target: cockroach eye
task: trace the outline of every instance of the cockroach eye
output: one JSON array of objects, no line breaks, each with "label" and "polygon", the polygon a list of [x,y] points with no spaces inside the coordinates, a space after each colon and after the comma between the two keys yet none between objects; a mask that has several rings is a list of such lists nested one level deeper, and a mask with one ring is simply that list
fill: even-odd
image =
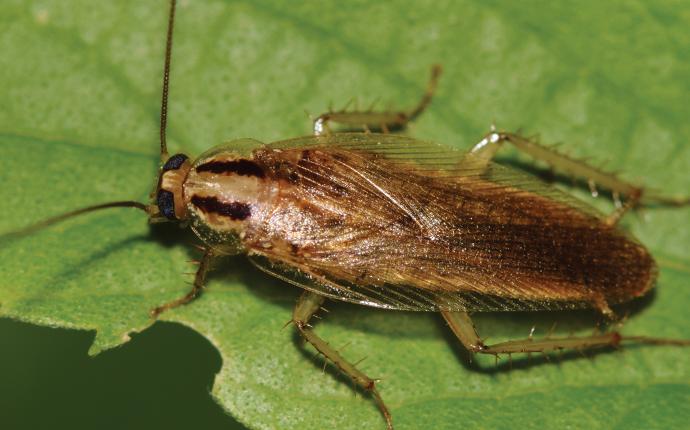
[{"label": "cockroach eye", "polygon": [[180,168],[180,166],[189,158],[184,154],[177,154],[170,157],[166,162],[162,168],[163,172],[171,170],[176,170]]},{"label": "cockroach eye", "polygon": [[172,192],[165,190],[158,190],[157,200],[157,204],[161,214],[162,214],[167,218],[171,220],[176,220],[174,208],[174,196]]},{"label": "cockroach eye", "polygon": [[182,185],[190,169],[190,165],[188,156],[183,154],[175,154],[167,159],[162,168],[160,174],[159,182],[157,186],[156,197],[156,203],[159,209],[160,214],[169,220],[177,221],[185,219],[186,215],[185,204],[182,189]]}]

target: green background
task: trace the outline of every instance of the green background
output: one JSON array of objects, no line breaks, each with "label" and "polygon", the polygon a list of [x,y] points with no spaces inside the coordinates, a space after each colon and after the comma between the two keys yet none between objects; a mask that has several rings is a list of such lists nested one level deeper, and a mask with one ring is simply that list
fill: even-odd
[{"label": "green background", "polygon": [[[492,1],[303,2],[241,1],[181,2],[177,23],[171,101],[170,148],[196,154],[218,143],[243,136],[268,141],[309,133],[309,116],[356,98],[363,107],[380,98],[379,106],[412,106],[422,90],[431,64],[441,62],[445,71],[434,104],[408,132],[413,136],[467,149],[495,122],[501,128],[540,134],[544,142],[563,142],[561,149],[670,194],[689,193],[690,140],[690,5],[684,2],[633,2],[621,1],[572,3]],[[303,351],[291,330],[282,330],[299,291],[255,271],[241,258],[228,259],[211,278],[209,293],[193,305],[167,314],[150,329],[146,310],[183,293],[194,239],[170,225],[149,229],[139,212],[116,210],[76,219],[20,240],[0,243],[0,313],[8,318],[0,320],[0,418],[4,428],[189,428],[234,428],[236,419],[252,428],[384,428],[374,404],[358,395],[334,371],[322,374],[320,361]],[[0,5],[0,200],[3,204],[0,232],[67,210],[106,200],[147,198],[157,166],[157,130],[166,8],[165,1],[4,1]],[[547,364],[541,358],[496,366],[486,356],[473,366],[436,315],[377,311],[346,304],[334,304],[316,331],[337,346],[350,342],[344,354],[353,361],[365,356],[364,371],[383,380],[379,387],[392,411],[397,428],[682,428],[690,418],[690,361],[686,350],[670,348],[636,348]],[[662,271],[655,295],[618,312],[631,314],[623,333],[688,338],[687,308],[690,303],[689,210],[652,209],[630,216],[624,224],[656,255]],[[591,331],[598,318],[590,312],[484,315],[477,317],[480,332],[494,341],[526,335],[533,324],[542,335],[556,321],[560,333]],[[506,150],[502,159],[523,164],[525,160]],[[601,198],[593,203],[607,211],[612,206]]]}]

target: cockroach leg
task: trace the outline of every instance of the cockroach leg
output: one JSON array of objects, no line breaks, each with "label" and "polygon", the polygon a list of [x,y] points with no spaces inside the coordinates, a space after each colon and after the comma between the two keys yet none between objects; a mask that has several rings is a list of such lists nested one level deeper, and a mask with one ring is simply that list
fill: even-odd
[{"label": "cockroach leg", "polygon": [[606,318],[611,321],[615,320],[616,316],[606,300],[603,295],[599,294],[600,295],[593,295],[592,300],[592,305],[594,309],[598,311]]},{"label": "cockroach leg", "polygon": [[470,317],[466,312],[461,312],[441,311],[441,313],[455,335],[466,349],[471,352],[480,352],[485,346],[477,332],[473,322]]},{"label": "cockroach leg", "polygon": [[357,111],[359,110],[349,111],[344,110],[338,111],[330,111],[319,116],[313,121],[313,129],[314,135],[318,136],[331,134],[332,131],[330,127],[331,123],[343,125],[346,129],[358,129],[374,131],[380,131],[386,133],[405,128],[407,124],[417,118],[427,107],[430,103],[437,86],[438,80],[442,70],[440,65],[434,65],[431,70],[431,74],[426,91],[419,102],[416,107],[408,111]]},{"label": "cockroach leg", "polygon": [[640,188],[640,192],[635,194],[630,195],[627,201],[621,205],[620,205],[610,214],[605,218],[604,222],[608,225],[612,226],[616,225],[625,214],[630,210],[637,206],[642,196],[642,191]]},{"label": "cockroach leg", "polygon": [[643,193],[643,189],[619,179],[615,174],[606,172],[589,165],[584,161],[571,158],[537,142],[514,133],[491,131],[477,144],[473,147],[464,160],[466,167],[481,169],[486,168],[504,142],[508,142],[518,150],[546,163],[552,168],[557,169],[566,174],[585,179],[593,190],[598,186],[608,189],[617,195],[623,195],[628,197],[628,201],[609,216],[607,222],[613,225],[631,208],[639,202]]},{"label": "cockroach leg", "polygon": [[[617,204],[616,210],[604,220],[610,225],[614,225],[631,209],[635,208],[638,204],[647,205],[653,204],[676,207],[690,205],[690,197],[682,196],[665,196],[645,191],[643,187],[637,186],[622,180],[612,173],[601,170],[590,165],[584,161],[575,159],[560,153],[554,149],[543,145],[532,139],[527,138],[514,133],[495,131],[492,126],[491,131],[478,143],[472,148],[463,161],[463,167],[480,170],[487,167],[504,142],[508,142],[521,152],[525,153],[538,160],[545,161],[552,169],[557,169],[566,174],[586,180],[592,190],[596,190],[597,186],[605,188],[611,191]],[[620,204],[620,196],[626,196],[626,203]]]},{"label": "cockroach leg", "polygon": [[375,380],[369,377],[341,356],[338,351],[333,348],[326,342],[315,334],[308,322],[309,320],[320,308],[325,299],[324,297],[309,291],[305,291],[299,299],[294,309],[292,321],[299,332],[304,339],[316,348],[316,350],[336,365],[339,370],[351,378],[353,382],[372,395],[383,415],[386,421],[389,430],[393,430],[391,415],[375,387]]},{"label": "cockroach leg", "polygon": [[204,252],[203,256],[199,262],[194,281],[192,285],[192,289],[184,296],[180,298],[164,304],[153,309],[150,312],[151,317],[155,318],[163,312],[176,307],[187,304],[197,298],[201,293],[205,284],[206,275],[210,268],[210,264],[215,255],[212,248],[207,248]]},{"label": "cockroach leg", "polygon": [[619,179],[615,174],[605,172],[587,164],[583,161],[574,159],[558,152],[533,140],[521,136],[517,134],[497,131],[491,131],[477,144],[471,149],[465,161],[474,165],[470,166],[479,169],[487,167],[503,143],[507,142],[512,144],[516,149],[548,164],[553,168],[570,175],[584,179],[593,187],[599,186],[625,196],[642,195],[642,189]]},{"label": "cockroach leg", "polygon": [[526,339],[503,342],[492,345],[485,345],[477,333],[470,317],[466,312],[454,311],[441,311],[443,316],[458,339],[469,352],[495,355],[500,354],[525,353],[546,353],[570,349],[580,351],[605,347],[617,347],[623,342],[629,342],[641,344],[660,345],[690,346],[690,340],[681,340],[658,338],[642,336],[623,336],[617,331],[578,337],[548,338],[537,339],[530,337]]}]

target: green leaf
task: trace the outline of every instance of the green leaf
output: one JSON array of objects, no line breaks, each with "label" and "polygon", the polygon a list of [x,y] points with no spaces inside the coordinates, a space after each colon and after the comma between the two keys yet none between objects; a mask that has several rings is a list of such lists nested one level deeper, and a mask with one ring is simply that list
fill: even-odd
[{"label": "green leaf", "polygon": [[[265,142],[309,133],[309,117],[356,97],[364,107],[381,96],[381,105],[412,106],[422,92],[431,63],[442,62],[445,73],[433,104],[408,133],[466,149],[495,122],[500,128],[540,132],[543,142],[561,142],[574,156],[608,160],[607,168],[669,194],[688,194],[690,91],[690,4],[581,1],[576,4],[507,1],[401,2],[181,2],[176,26],[169,135],[172,149],[196,154],[228,139],[249,136]],[[157,165],[157,134],[166,2],[6,1],[0,5],[0,146],[2,161],[0,198],[5,208],[0,231],[8,231],[61,212],[102,201],[148,197]],[[366,355],[363,371],[382,379],[379,388],[399,429],[481,427],[679,428],[687,424],[690,395],[690,360],[685,349],[666,347],[627,348],[623,353],[599,353],[594,360],[571,358],[558,363],[493,367],[492,360],[479,359],[486,370],[476,371],[437,315],[379,311],[337,302],[316,331],[335,346],[349,344],[344,354],[354,361]],[[149,228],[140,212],[114,210],[77,218],[0,247],[0,314],[41,325],[97,330],[91,354],[124,343],[130,334],[150,327],[148,309],[186,293],[183,272],[194,270],[187,260],[196,257],[192,237],[176,228]],[[244,258],[232,258],[211,276],[207,294],[191,305],[162,315],[163,319],[188,325],[210,340],[224,361],[212,391],[219,404],[250,428],[383,428],[383,421],[371,399],[356,396],[346,380],[330,370],[324,375],[310,348],[302,348],[291,329],[281,330],[300,291],[253,270]],[[652,209],[628,218],[625,225],[655,254],[662,269],[655,296],[634,307],[623,333],[687,338],[687,307],[690,303],[689,210]],[[555,321],[563,332],[590,332],[597,317],[586,312],[478,315],[478,330],[493,341],[526,336],[532,324],[542,336]],[[595,203],[610,211],[610,203]]]}]

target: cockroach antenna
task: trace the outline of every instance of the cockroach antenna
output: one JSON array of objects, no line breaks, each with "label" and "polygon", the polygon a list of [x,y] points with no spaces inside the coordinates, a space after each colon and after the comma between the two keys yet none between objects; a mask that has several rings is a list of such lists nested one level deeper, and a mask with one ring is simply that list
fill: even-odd
[{"label": "cockroach antenna", "polygon": [[160,122],[160,149],[161,161],[165,162],[169,157],[166,138],[168,106],[169,86],[172,51],[173,35],[176,4],[176,0],[170,0],[170,6],[168,20],[165,55],[162,89],[161,101]]},{"label": "cockroach antenna", "polygon": [[[136,201],[114,201],[85,207],[48,218],[23,228],[0,235],[0,241],[5,241],[20,238],[40,230],[74,217],[104,209],[128,207],[134,208],[142,210],[148,214],[152,222],[156,222],[160,220],[157,216],[159,212],[157,205],[149,205]],[[168,27],[167,31],[163,77],[161,101],[160,122],[160,155],[163,164],[170,158],[167,149],[166,133],[169,91],[170,71],[172,52],[173,33],[176,4],[176,0],[171,0],[168,18]]]},{"label": "cockroach antenna", "polygon": [[77,216],[109,208],[134,208],[142,210],[151,216],[154,207],[135,201],[115,201],[86,207],[64,213],[53,217],[47,218],[38,222],[23,228],[0,235],[0,242],[16,239],[29,235],[37,231]]}]

